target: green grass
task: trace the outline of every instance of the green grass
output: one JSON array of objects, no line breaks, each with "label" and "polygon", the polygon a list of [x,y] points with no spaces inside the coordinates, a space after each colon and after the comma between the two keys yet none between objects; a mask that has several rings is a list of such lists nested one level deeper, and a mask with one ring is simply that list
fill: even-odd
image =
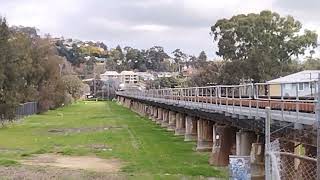
[{"label": "green grass", "polygon": [[[185,176],[225,177],[225,172],[208,165],[209,153],[200,153],[193,151],[195,144],[191,142],[185,143],[182,137],[173,136],[173,134],[164,130],[146,118],[141,117],[127,109],[120,106],[113,102],[79,102],[70,106],[51,111],[40,115],[36,115],[28,117],[21,123],[14,124],[0,130],[0,159],[12,159],[17,160],[25,158],[33,154],[58,153],[65,155],[95,155],[102,158],[119,158],[124,164],[122,171],[132,178],[138,177],[142,174],[149,179],[177,179],[178,177]],[[74,131],[57,132],[48,132],[51,130],[60,130],[72,129]],[[91,148],[96,145],[103,145],[107,148]],[[83,129],[89,129],[79,132],[75,131],[76,128]],[[100,127],[108,128],[104,130],[93,130]]]},{"label": "green grass", "polygon": [[6,166],[4,167],[14,166],[19,164],[17,161],[8,159],[0,159],[0,166]]}]

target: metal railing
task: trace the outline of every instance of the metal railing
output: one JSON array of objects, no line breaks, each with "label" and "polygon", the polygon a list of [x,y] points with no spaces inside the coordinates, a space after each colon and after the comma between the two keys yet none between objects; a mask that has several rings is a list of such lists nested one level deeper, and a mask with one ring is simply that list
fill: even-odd
[{"label": "metal railing", "polygon": [[265,117],[265,107],[271,107],[273,115],[277,120],[287,121],[294,123],[302,121],[303,124],[313,124],[315,119],[314,115],[315,111],[315,104],[317,100],[315,96],[317,93],[317,81],[302,81],[304,82],[290,83],[262,83],[238,85],[223,85],[199,87],[177,88],[154,89],[139,91],[140,90],[120,91],[116,93],[118,95],[141,99],[179,105],[179,106],[194,107],[215,111],[257,118]]}]

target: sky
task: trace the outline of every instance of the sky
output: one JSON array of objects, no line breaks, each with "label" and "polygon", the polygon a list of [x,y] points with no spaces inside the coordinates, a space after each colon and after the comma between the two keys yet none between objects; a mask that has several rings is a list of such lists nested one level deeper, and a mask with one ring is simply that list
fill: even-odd
[{"label": "sky", "polygon": [[0,0],[0,15],[7,18],[9,25],[19,25],[35,27],[40,30],[41,35],[48,33],[55,37],[73,38],[83,40],[103,41],[108,47],[114,47],[119,44],[122,46],[129,46],[141,49],[146,49],[156,45],[163,46],[168,54],[177,48],[188,54],[197,56],[203,49],[211,59],[218,58],[214,55],[217,47],[210,35],[210,28],[218,19],[229,18],[237,14],[257,13],[263,10],[271,10],[280,13],[281,16],[291,15],[296,19],[302,22],[304,28],[317,31],[320,35],[320,0],[256,0],[89,0]]}]

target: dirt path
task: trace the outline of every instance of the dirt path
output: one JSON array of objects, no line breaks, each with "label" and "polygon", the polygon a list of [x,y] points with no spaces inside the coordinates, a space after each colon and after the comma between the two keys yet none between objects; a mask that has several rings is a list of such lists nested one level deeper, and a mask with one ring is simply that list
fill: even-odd
[{"label": "dirt path", "polygon": [[103,159],[95,157],[85,156],[64,156],[52,154],[42,154],[44,155],[39,155],[26,160],[22,160],[20,164],[39,166],[51,166],[64,168],[77,169],[87,170],[97,172],[110,172],[114,173],[119,171],[121,167],[121,163],[119,160],[113,159]]},{"label": "dirt path", "polygon": [[38,166],[18,165],[20,166],[8,167],[0,167],[0,180],[103,180],[107,179],[114,180],[123,180],[128,179],[126,175],[122,173],[112,173],[108,172],[104,173],[100,172],[90,172],[83,170],[78,170],[65,168],[61,168],[48,166]]}]

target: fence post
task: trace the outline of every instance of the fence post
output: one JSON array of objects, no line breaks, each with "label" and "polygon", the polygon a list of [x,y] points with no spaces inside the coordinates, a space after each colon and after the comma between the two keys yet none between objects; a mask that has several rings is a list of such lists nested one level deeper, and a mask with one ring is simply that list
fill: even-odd
[{"label": "fence post", "polygon": [[265,127],[265,179],[267,180],[271,180],[271,160],[269,152],[270,150],[270,133],[271,115],[271,108],[269,107],[264,108],[266,109]]},{"label": "fence post", "polygon": [[320,73],[318,74],[317,89],[317,94],[316,99],[317,97],[316,106],[316,115],[317,131],[317,179],[319,179],[320,177]]}]

